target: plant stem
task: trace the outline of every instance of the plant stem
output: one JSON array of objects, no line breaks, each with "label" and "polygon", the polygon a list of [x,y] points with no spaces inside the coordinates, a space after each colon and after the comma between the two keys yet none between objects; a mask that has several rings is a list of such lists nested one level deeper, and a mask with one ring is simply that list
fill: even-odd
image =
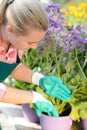
[{"label": "plant stem", "polygon": [[86,79],[86,76],[83,71],[79,62],[77,54],[77,49],[75,47],[76,58],[77,64],[84,78]]}]

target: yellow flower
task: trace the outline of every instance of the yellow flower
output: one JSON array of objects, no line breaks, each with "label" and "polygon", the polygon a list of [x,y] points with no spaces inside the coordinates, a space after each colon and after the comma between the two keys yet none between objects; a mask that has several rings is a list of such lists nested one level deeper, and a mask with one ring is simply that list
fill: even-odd
[{"label": "yellow flower", "polygon": [[68,10],[71,11],[75,11],[76,9],[76,7],[75,6],[72,6],[68,7]]},{"label": "yellow flower", "polygon": [[66,13],[66,9],[64,8],[63,7],[60,11],[64,13]]},{"label": "yellow flower", "polygon": [[69,21],[65,21],[64,24],[68,26],[71,26],[73,24]]},{"label": "yellow flower", "polygon": [[87,8],[87,4],[85,3],[81,3],[80,6],[82,9],[82,10]]},{"label": "yellow flower", "polygon": [[[81,23],[83,18],[86,19],[87,19],[87,3],[82,3],[77,6],[75,5],[71,2],[70,2],[66,5],[68,5],[66,9],[64,8],[61,9],[61,12],[65,14],[65,15],[68,19],[69,20],[73,22],[73,21],[77,21],[75,22],[79,23],[77,22]],[[67,22],[64,24],[69,25],[71,26],[71,23],[67,23]]]},{"label": "yellow flower", "polygon": [[76,11],[74,11],[74,16],[77,17],[79,16],[79,13]]},{"label": "yellow flower", "polygon": [[80,12],[78,12],[74,15],[78,18],[84,17],[84,13],[82,12],[78,13]]},{"label": "yellow flower", "polygon": [[68,5],[69,6],[73,6],[74,5],[73,2],[68,2],[67,6]]}]

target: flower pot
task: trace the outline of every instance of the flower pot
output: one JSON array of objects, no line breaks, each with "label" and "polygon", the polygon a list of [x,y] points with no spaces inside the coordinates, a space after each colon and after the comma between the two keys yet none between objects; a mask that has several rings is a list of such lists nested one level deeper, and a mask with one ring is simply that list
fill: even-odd
[{"label": "flower pot", "polygon": [[82,119],[82,122],[83,130],[87,130],[87,117],[86,119]]},{"label": "flower pot", "polygon": [[60,117],[56,118],[54,117],[50,117],[44,114],[43,113],[40,119],[40,124],[42,128],[42,130],[70,130],[71,129],[72,121],[70,117],[68,116]]},{"label": "flower pot", "polygon": [[39,123],[39,118],[36,114],[36,112],[29,107],[29,104],[22,104],[22,110],[24,117],[28,122]]}]

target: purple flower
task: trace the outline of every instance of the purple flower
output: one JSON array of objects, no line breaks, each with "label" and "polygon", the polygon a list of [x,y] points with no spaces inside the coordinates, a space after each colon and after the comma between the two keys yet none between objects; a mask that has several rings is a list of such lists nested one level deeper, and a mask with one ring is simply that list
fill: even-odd
[{"label": "purple flower", "polygon": [[50,44],[54,42],[54,46],[55,45],[59,48],[60,48],[66,52],[73,51],[75,47],[79,49],[77,50],[81,50],[80,51],[85,49],[85,44],[87,44],[87,38],[82,36],[87,35],[85,30],[84,27],[80,26],[82,25],[78,25],[75,27],[73,26],[69,27],[64,24],[65,18],[65,16],[62,12],[61,14],[60,8],[61,10],[61,6],[57,4],[51,4],[53,5],[49,5],[45,7],[46,10],[48,14],[49,22],[49,26],[48,31],[44,39],[43,38],[43,43],[50,42]]},{"label": "purple flower", "polygon": [[51,4],[47,6],[46,5],[45,9],[48,13],[53,12],[55,12],[59,13],[60,12],[61,6],[57,4]]}]

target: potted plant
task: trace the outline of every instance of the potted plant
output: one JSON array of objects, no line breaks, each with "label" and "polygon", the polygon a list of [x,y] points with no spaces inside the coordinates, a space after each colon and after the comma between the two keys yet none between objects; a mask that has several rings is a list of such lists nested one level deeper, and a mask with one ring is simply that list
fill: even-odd
[{"label": "potted plant", "polygon": [[[44,74],[45,75],[54,75],[62,79],[65,85],[66,85],[71,89],[72,93],[71,99],[66,101],[62,101],[58,99],[49,96],[45,94],[43,90],[39,87],[35,86],[32,84],[16,81],[15,87],[22,89],[28,89],[26,90],[32,89],[39,92],[43,95],[49,100],[51,101],[57,110],[60,116],[61,117],[65,116],[63,117],[69,116],[74,121],[82,119],[87,118],[87,33],[85,28],[85,24],[84,26],[79,25],[73,26],[75,25],[70,26],[66,25],[65,22],[67,20],[65,16],[61,11],[61,9],[60,5],[56,4],[51,4],[53,5],[49,5],[45,8],[48,14],[49,20],[49,27],[47,33],[45,37],[39,44],[38,48],[35,50],[30,50],[24,54],[22,61],[23,62],[28,66],[35,70],[33,71],[38,71]],[[47,126],[47,129],[42,126],[43,130],[53,129],[52,127],[48,128]],[[70,126],[71,128],[71,124],[68,123]],[[43,120],[41,116],[41,121]],[[62,130],[62,128],[58,128],[60,129]],[[19,87],[22,86],[22,88]]]}]

